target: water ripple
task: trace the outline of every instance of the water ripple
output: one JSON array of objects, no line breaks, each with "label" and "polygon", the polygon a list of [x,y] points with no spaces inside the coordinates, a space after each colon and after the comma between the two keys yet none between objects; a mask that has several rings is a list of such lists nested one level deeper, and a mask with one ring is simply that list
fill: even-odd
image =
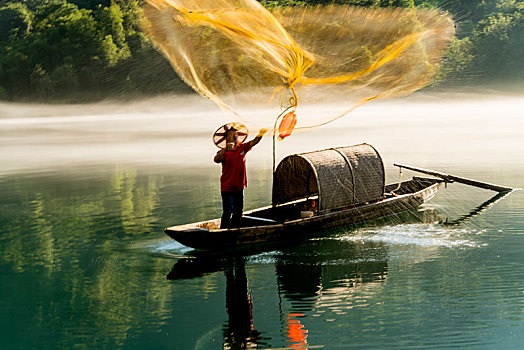
[{"label": "water ripple", "polygon": [[153,255],[166,257],[173,258],[178,258],[182,256],[188,252],[192,250],[192,249],[181,244],[171,239],[156,239],[152,240],[149,240],[137,242],[131,245],[130,249],[136,249]]},{"label": "water ripple", "polygon": [[474,230],[467,228],[450,228],[442,225],[430,224],[405,224],[401,225],[386,226],[378,228],[363,228],[358,230],[351,234],[337,237],[336,239],[343,241],[366,242],[379,242],[394,245],[413,245],[423,247],[468,247],[472,248],[484,246],[487,244],[477,242],[465,237],[483,233],[483,230]]}]

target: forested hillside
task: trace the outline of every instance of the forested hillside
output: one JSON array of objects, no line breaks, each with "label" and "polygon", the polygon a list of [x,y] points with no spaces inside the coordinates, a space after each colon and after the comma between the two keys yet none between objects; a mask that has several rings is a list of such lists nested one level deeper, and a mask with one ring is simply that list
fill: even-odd
[{"label": "forested hillside", "polygon": [[[151,45],[140,29],[139,9],[141,0],[0,0],[0,99],[15,101],[51,100],[56,101],[86,101],[117,97],[139,96],[170,92],[188,92],[189,88],[182,83],[168,63]],[[369,7],[400,6],[405,7],[421,6],[434,7],[451,12],[457,23],[457,38],[452,44],[436,84],[443,85],[464,85],[476,83],[519,82],[524,80],[524,65],[521,60],[524,55],[524,0],[453,0],[351,0],[334,2]],[[303,1],[281,0],[264,0],[263,4],[267,7],[327,3],[334,1],[310,0]]]}]

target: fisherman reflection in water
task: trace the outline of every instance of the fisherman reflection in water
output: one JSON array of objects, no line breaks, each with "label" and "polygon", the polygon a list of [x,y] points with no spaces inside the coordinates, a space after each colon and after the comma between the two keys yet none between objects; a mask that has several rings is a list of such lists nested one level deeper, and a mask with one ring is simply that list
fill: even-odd
[{"label": "fisherman reflection in water", "polygon": [[247,187],[246,164],[246,154],[250,151],[252,147],[258,144],[267,130],[261,129],[256,137],[252,140],[245,143],[240,143],[238,132],[235,128],[231,127],[225,132],[226,144],[226,148],[218,152],[214,158],[214,162],[222,164],[222,174],[220,178],[221,186],[221,193],[223,205],[223,214],[221,220],[221,228],[227,228],[240,227],[243,208],[243,203],[244,199],[243,190]]},{"label": "fisherman reflection in water", "polygon": [[261,338],[261,333],[254,328],[253,313],[253,299],[249,287],[245,267],[245,262],[243,257],[238,257],[223,259],[218,259],[207,256],[196,258],[183,258],[178,260],[171,271],[167,276],[167,280],[177,280],[200,277],[210,273],[214,273],[223,269],[226,277],[226,297],[225,304],[228,317],[227,321],[222,329],[223,335],[223,349],[256,349],[259,345],[263,345]]},{"label": "fisherman reflection in water", "polygon": [[245,268],[245,263],[243,258],[237,258],[228,262],[228,265],[225,270],[226,280],[226,310],[228,314],[228,322],[226,326],[223,330],[224,340],[224,349],[253,349],[257,348],[260,337],[260,332],[254,329],[253,318],[253,308],[252,297],[249,291]]}]

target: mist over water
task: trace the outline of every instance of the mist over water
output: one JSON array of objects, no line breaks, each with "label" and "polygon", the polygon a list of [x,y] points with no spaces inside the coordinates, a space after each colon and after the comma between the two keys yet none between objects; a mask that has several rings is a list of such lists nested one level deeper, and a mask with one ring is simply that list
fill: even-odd
[{"label": "mist over water", "polygon": [[[0,172],[31,171],[70,165],[85,166],[100,164],[126,164],[194,166],[207,166],[216,149],[210,140],[212,134],[220,125],[231,120],[210,102],[195,96],[171,96],[122,104],[104,103],[88,105],[36,105],[0,104]],[[325,126],[302,132],[298,131],[285,141],[277,143],[277,158],[293,153],[364,142],[374,145],[380,152],[388,167],[393,162],[415,162],[420,165],[434,164],[477,165],[495,157],[499,163],[513,162],[516,157],[524,158],[521,134],[524,124],[521,114],[524,109],[524,95],[482,94],[418,94],[407,98],[379,101],[364,106],[346,117]],[[267,167],[271,162],[271,138],[268,134],[249,158],[250,167]],[[312,113],[337,107],[329,105],[320,105],[303,113]],[[251,138],[259,130],[251,130]],[[412,152],[415,144],[417,152]]]},{"label": "mist over water", "polygon": [[[470,347],[516,349],[524,342],[524,257],[524,191],[517,191],[496,199],[492,192],[451,183],[418,211],[355,227],[337,230],[309,241],[247,254],[241,259],[231,257],[183,259],[198,253],[164,236],[163,227],[220,217],[221,207],[219,188],[220,167],[211,161],[217,150],[210,140],[213,132],[228,119],[212,103],[197,96],[167,96],[126,103],[103,103],[88,105],[40,105],[0,104],[0,272],[3,278],[0,288],[0,348],[71,348],[77,346],[128,348],[220,349],[246,343],[230,336],[249,330],[259,348],[284,348],[306,342],[309,347],[388,349],[394,346],[422,348]],[[308,132],[297,132],[277,145],[277,161],[288,154],[366,142],[376,146],[386,166],[386,183],[395,183],[399,177],[394,161],[517,188],[524,188],[523,93],[419,93],[408,98],[370,103],[345,118]],[[266,137],[249,154],[245,210],[267,205],[271,199],[271,137]],[[243,326],[236,321],[247,315],[253,316]],[[416,174],[404,170],[403,180]],[[317,109],[338,108],[327,104]]]}]

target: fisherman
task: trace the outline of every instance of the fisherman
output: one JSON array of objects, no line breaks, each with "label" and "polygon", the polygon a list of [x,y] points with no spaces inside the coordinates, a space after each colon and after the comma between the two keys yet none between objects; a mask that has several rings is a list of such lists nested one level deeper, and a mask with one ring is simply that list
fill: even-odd
[{"label": "fisherman", "polygon": [[247,186],[247,181],[245,161],[247,152],[254,146],[259,143],[263,136],[268,131],[265,129],[261,129],[256,137],[252,140],[245,143],[240,143],[238,132],[239,131],[232,127],[225,132],[226,144],[226,148],[219,151],[214,158],[214,162],[218,163],[222,163],[222,174],[220,178],[221,186],[221,193],[223,205],[223,214],[221,220],[221,228],[225,228],[240,227],[240,223],[242,215],[244,198],[243,191]]}]

